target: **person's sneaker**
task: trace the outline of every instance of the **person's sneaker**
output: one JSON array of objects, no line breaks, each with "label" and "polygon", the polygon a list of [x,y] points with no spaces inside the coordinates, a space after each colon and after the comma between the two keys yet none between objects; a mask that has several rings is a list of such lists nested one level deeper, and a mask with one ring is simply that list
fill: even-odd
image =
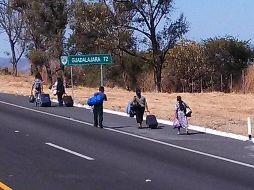
[{"label": "person's sneaker", "polygon": [[178,130],[177,135],[180,135],[180,132]]},{"label": "person's sneaker", "polygon": [[101,128],[103,128],[103,125],[98,126]]},{"label": "person's sneaker", "polygon": [[93,125],[94,127],[98,127],[98,125]]},{"label": "person's sneaker", "polygon": [[139,127],[137,128],[141,129],[142,128],[142,124],[139,124]]},{"label": "person's sneaker", "polygon": [[189,131],[187,129],[186,134],[189,135]]}]

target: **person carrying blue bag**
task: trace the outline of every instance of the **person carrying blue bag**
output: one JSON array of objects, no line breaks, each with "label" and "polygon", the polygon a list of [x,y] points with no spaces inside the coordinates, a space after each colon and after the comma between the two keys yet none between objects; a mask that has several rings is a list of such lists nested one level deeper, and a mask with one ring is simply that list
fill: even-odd
[{"label": "person carrying blue bag", "polygon": [[100,128],[103,128],[103,123],[102,125],[103,119],[103,102],[106,101],[107,101],[107,97],[105,93],[104,92],[104,87],[102,86],[100,86],[98,92],[94,93],[94,95],[88,99],[87,103],[89,106],[93,106],[94,122],[94,126],[97,127],[98,127],[98,123]]}]

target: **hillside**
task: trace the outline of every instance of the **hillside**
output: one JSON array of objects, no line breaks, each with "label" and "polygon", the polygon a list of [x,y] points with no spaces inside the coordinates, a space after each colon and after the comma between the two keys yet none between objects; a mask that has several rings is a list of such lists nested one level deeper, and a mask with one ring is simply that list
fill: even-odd
[{"label": "hillside", "polygon": [[[18,71],[27,72],[30,70],[30,66],[28,60],[29,59],[23,58],[21,58],[18,64]],[[10,62],[10,58],[4,57],[0,57],[0,68],[12,68],[12,64]]]},{"label": "hillside", "polygon": [[[240,94],[232,93],[228,94],[222,93],[184,93],[180,94],[176,93],[155,93],[147,92],[142,94],[147,98],[149,108],[152,114],[156,115],[162,119],[173,119],[174,112],[173,110],[177,95],[181,95],[185,101],[189,104],[193,111],[193,115],[190,119],[190,124],[208,127],[210,128],[232,133],[246,135],[247,133],[247,117],[250,117],[254,115],[254,94]],[[11,93],[21,95],[29,95],[33,78],[30,76],[20,76],[16,78],[8,75],[0,75],[0,92]],[[105,108],[118,111],[124,111],[128,101],[134,96],[134,92],[130,92],[119,88],[105,88],[105,91],[108,97],[108,101],[105,104]],[[88,97],[89,97],[98,89],[79,87],[75,87],[74,91],[75,97],[75,101],[84,104]],[[45,92],[50,93],[47,86],[45,86]],[[71,94],[71,89],[68,88],[66,93]]]}]

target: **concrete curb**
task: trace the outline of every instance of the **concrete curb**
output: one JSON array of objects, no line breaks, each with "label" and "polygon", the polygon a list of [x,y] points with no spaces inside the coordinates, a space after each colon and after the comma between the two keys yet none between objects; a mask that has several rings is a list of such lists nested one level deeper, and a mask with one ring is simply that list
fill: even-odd
[{"label": "concrete curb", "polygon": [[[248,136],[239,135],[231,133],[224,132],[212,129],[205,127],[197,126],[193,125],[189,125],[189,129],[191,130],[195,130],[196,131],[205,133],[219,136],[226,137],[233,139],[244,141],[249,141],[253,142],[254,144],[254,139],[250,140]],[[107,109],[104,109],[104,112],[107,113],[123,116],[128,117],[130,116],[127,113],[123,112],[115,111]],[[158,121],[159,123],[172,126],[173,124],[173,122],[168,120],[158,119]],[[88,109],[91,109],[91,107],[87,105],[83,105],[79,103],[74,103],[74,106],[77,107]],[[53,99],[53,100],[51,101],[56,102],[58,101]]]}]

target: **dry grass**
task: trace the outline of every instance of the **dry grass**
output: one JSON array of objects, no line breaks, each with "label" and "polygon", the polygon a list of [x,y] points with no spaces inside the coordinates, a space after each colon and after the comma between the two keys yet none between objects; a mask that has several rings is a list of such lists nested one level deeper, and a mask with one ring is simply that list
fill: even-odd
[{"label": "dry grass", "polygon": [[[147,98],[148,105],[151,112],[162,119],[166,119],[173,118],[174,113],[173,109],[175,101],[177,95],[181,95],[183,99],[193,110],[193,114],[190,120],[190,124],[209,127],[210,128],[232,133],[246,135],[247,133],[247,117],[254,115],[254,94],[237,94],[233,93],[229,94],[221,93],[196,93],[192,94],[186,93],[182,94],[170,93],[153,93],[147,92],[142,94]],[[0,92],[10,93],[22,95],[29,95],[33,78],[30,76],[24,76],[14,77],[7,75],[0,75]],[[124,111],[127,102],[133,97],[134,93],[118,88],[105,88],[105,91],[108,97],[108,101],[105,104],[105,108],[118,111]],[[75,101],[84,104],[88,97],[90,97],[97,89],[93,88],[75,87],[74,91],[75,97]],[[44,86],[44,91],[50,93],[48,87]],[[71,89],[67,89],[67,93],[71,95]]]}]

